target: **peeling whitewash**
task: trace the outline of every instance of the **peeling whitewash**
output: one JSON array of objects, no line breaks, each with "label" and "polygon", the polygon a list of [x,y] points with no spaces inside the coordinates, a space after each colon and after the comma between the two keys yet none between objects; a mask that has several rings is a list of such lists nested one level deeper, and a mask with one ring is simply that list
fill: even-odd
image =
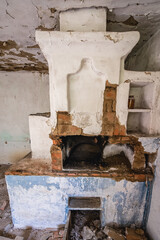
[{"label": "peeling whitewash", "polygon": [[[120,76],[121,58],[128,55],[139,39],[139,32],[125,32],[121,33],[115,32],[62,32],[52,31],[48,32],[36,31],[36,40],[45,56],[48,62],[50,75],[49,74],[50,88],[50,97],[51,117],[53,120],[53,129],[56,125],[57,118],[55,113],[58,111],[68,111],[67,85],[67,81],[68,75],[73,74],[79,70],[81,65],[82,60],[87,58],[91,59],[93,65],[96,70],[102,74],[104,78],[112,84],[119,84]],[[85,133],[90,134],[91,130],[89,128],[85,129]],[[76,112],[76,108],[71,110]],[[92,129],[96,126],[95,122]],[[88,71],[92,74],[92,71]],[[95,133],[97,135],[97,129]]]},{"label": "peeling whitewash", "polygon": [[[15,65],[22,69],[27,65],[28,68],[41,69],[43,72],[44,66],[47,71],[47,63],[43,55],[38,46],[36,46],[35,37],[35,29],[54,30],[59,30],[59,23],[58,18],[60,12],[70,9],[78,9],[94,7],[101,7],[108,8],[107,20],[108,31],[122,31],[120,32],[138,30],[141,34],[141,38],[136,48],[138,49],[159,29],[160,17],[160,2],[156,0],[121,0],[117,1],[113,0],[72,0],[68,1],[64,0],[59,1],[55,0],[52,1],[48,0],[45,1],[41,0],[22,0],[24,1],[16,0],[1,0],[0,19],[1,41],[7,44],[8,39],[13,41],[17,44],[17,48],[13,47],[9,50],[7,48],[4,50],[5,56],[0,56],[0,61],[2,69],[11,69],[15,72]],[[26,55],[23,56],[22,52],[33,54],[33,59]],[[132,16],[135,21],[126,21]],[[160,70],[159,64],[156,65],[156,70]],[[133,55],[137,52],[134,50]],[[13,55],[15,51],[17,55]],[[40,62],[42,66],[39,65]]]},{"label": "peeling whitewash", "polygon": [[142,226],[145,208],[147,188],[144,182],[129,182],[125,180],[118,182],[114,180],[105,178],[81,177],[74,178],[72,177],[60,177],[38,176],[10,176],[6,176],[7,185],[10,199],[10,203],[12,211],[12,215],[14,227],[19,228],[31,227],[40,228],[56,228],[60,225],[65,224],[68,212],[68,198],[73,196],[90,197],[101,197],[102,216],[101,220],[103,226],[107,223],[116,223],[121,226],[133,224],[134,223],[138,226]]}]

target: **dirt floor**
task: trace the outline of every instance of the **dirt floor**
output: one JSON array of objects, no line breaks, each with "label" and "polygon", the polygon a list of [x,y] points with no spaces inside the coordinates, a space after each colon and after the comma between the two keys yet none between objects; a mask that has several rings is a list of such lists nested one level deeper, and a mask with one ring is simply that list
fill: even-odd
[{"label": "dirt floor", "polygon": [[15,229],[12,222],[10,205],[9,204],[9,200],[6,183],[5,180],[5,174],[4,176],[5,171],[9,168],[9,165],[0,165],[0,236],[7,237],[13,239],[17,236],[25,237],[24,238],[24,240],[59,240],[63,238],[63,228],[58,231],[54,231],[51,229],[40,230],[36,229],[28,228],[30,229]]}]

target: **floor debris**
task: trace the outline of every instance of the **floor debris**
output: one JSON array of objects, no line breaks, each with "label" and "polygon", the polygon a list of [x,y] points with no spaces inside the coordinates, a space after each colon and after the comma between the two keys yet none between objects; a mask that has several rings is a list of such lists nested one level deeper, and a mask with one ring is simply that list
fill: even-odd
[{"label": "floor debris", "polygon": [[98,211],[89,211],[81,210],[83,211],[78,210],[74,211],[71,212],[71,221],[72,225],[71,226],[69,239],[72,240],[147,240],[147,239],[143,230],[142,229],[132,228],[125,228],[127,229],[121,228],[114,228],[106,226],[105,227],[101,227]]}]

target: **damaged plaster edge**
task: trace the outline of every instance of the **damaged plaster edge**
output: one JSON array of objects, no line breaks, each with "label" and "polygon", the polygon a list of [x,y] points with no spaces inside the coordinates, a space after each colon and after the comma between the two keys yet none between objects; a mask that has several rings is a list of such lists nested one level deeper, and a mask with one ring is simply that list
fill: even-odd
[{"label": "damaged plaster edge", "polygon": [[136,81],[143,82],[151,82],[151,83],[155,81],[159,81],[160,77],[160,71],[134,71],[124,70],[123,72],[122,79],[122,83],[125,82],[138,82]]},{"label": "damaged plaster edge", "polygon": [[156,153],[160,146],[160,136],[158,137],[142,137],[138,138],[138,141],[141,142],[141,143],[143,147],[145,152],[152,153]]},{"label": "damaged plaster edge", "polygon": [[[87,41],[92,41],[96,42],[101,41],[105,41],[107,40],[114,44],[121,42],[125,42],[130,43],[126,48],[127,49],[125,55],[130,52],[135,45],[136,45],[139,40],[140,36],[140,33],[137,31],[116,32],[71,32],[51,31],[44,31],[36,30],[35,36],[36,40],[36,41],[39,45],[41,48],[41,44],[45,45],[45,43],[52,45],[52,41],[55,40],[56,42],[61,41],[59,42],[72,41],[76,41],[81,42],[82,40]],[[129,47],[129,51],[128,49]]]},{"label": "damaged plaster edge", "polygon": [[[121,0],[121,3],[119,3],[119,1],[101,0],[97,2],[97,0],[91,0],[93,1],[87,0],[83,0],[79,1],[71,0],[69,2],[65,0],[60,4],[56,1],[54,1],[54,8],[59,11],[66,11],[72,9],[92,8],[94,7],[103,8],[108,8],[112,10],[114,8],[122,8],[126,7],[130,5],[135,5],[135,1],[130,0],[126,1],[125,0]],[[136,4],[143,5],[148,3],[149,4],[151,3],[150,0],[138,0]],[[156,0],[155,0],[151,2],[153,3],[151,4],[159,2]]]}]

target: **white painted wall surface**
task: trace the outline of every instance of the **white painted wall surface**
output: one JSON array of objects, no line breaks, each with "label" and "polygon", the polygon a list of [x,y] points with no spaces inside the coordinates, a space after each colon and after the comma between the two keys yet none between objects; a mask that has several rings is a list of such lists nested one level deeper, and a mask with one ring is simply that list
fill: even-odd
[{"label": "white painted wall surface", "polygon": [[66,11],[62,11],[60,14],[60,31],[65,31],[65,32],[69,31],[86,32],[90,32],[94,31],[95,32],[99,31],[102,32],[106,31],[106,23],[107,25],[106,18],[107,12],[106,8],[85,8],[83,9],[74,9]]},{"label": "white painted wall surface", "polygon": [[57,126],[56,125],[56,111],[68,111],[67,90],[67,79],[68,75],[76,72],[79,70],[82,60],[86,58],[90,58],[92,60],[93,64],[97,71],[102,73],[109,82],[113,84],[119,84],[120,75],[121,59],[123,56],[127,56],[132,49],[139,40],[139,33],[137,32],[102,32],[69,32],[47,31],[36,31],[36,40],[45,56],[48,62],[49,68],[50,94],[51,117],[53,120],[53,127]]},{"label": "white painted wall surface", "polygon": [[28,118],[29,114],[33,114],[39,112],[45,112],[49,111],[49,83],[47,74],[43,74],[31,72],[27,72],[0,72],[0,130],[0,163],[14,163],[23,157],[31,151],[30,147],[29,124]]},{"label": "white painted wall surface", "polygon": [[51,163],[51,158],[50,149],[52,144],[52,140],[49,137],[49,135],[51,131],[50,118],[48,117],[35,115],[31,115],[30,117],[29,115],[29,127],[31,143],[32,157],[32,158],[36,159],[38,158],[43,159],[49,163]]},{"label": "white painted wall surface", "polygon": [[106,81],[105,75],[97,71],[92,62],[91,59],[83,59],[81,63],[81,67],[76,73],[68,75],[68,110],[72,117],[72,121],[73,125],[83,128],[83,132],[87,134],[100,134],[102,127],[103,101],[104,97],[104,93]]}]

